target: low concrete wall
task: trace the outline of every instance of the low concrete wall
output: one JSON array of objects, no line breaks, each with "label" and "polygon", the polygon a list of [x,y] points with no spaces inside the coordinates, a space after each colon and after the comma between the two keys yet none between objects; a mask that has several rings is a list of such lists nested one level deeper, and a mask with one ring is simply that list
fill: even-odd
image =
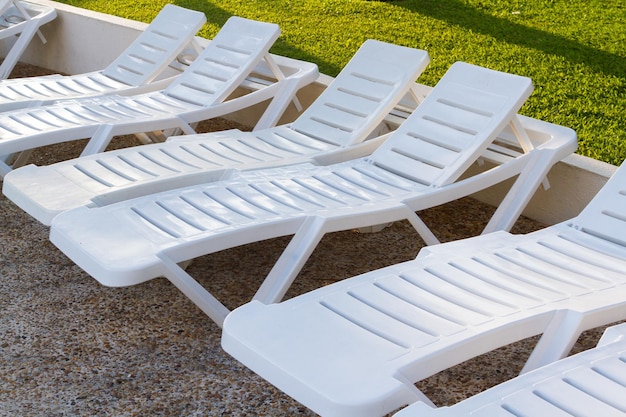
[{"label": "low concrete wall", "polygon": [[[147,24],[90,11],[46,0],[37,0],[32,2],[56,7],[58,14],[57,19],[42,29],[49,42],[43,46],[36,37],[24,55],[22,61],[60,72],[72,74],[90,71],[103,68],[123,51],[128,45]],[[617,167],[599,161],[577,155],[572,155],[556,165],[548,176],[552,187],[546,191],[539,189],[523,214],[529,217],[547,224],[551,224],[565,220],[578,214],[602,186]],[[312,102],[332,78],[322,75],[317,82],[301,90],[297,95],[305,104]],[[492,204],[497,204],[503,196],[509,184],[506,183],[475,195],[480,200]],[[255,120],[260,109],[255,109],[248,114],[231,115],[232,119],[248,125],[251,120]],[[296,112],[291,109],[280,121],[286,123],[296,117]]]},{"label": "low concrete wall", "polygon": [[103,68],[115,59],[137,36],[148,24],[116,17],[46,0],[37,0],[32,2],[53,7],[57,10],[57,19],[42,27],[42,32],[48,41],[44,45],[36,36],[22,57],[21,61],[53,70],[58,72],[72,74],[92,71]]},{"label": "low concrete wall", "polygon": [[[546,224],[554,224],[575,217],[595,195],[618,167],[593,159],[575,154],[566,158],[554,166],[548,175],[550,187],[547,191],[541,185],[527,206],[523,214],[528,217]],[[494,205],[498,204],[510,187],[512,181],[507,181],[503,183],[474,195],[479,200]]]}]

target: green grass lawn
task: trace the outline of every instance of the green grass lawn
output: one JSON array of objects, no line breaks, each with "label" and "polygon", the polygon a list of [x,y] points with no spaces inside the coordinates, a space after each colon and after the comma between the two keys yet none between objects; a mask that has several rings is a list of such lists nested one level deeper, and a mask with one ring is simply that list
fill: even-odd
[{"label": "green grass lawn", "polygon": [[[335,76],[363,42],[370,38],[428,50],[433,62],[419,81],[433,86],[452,63],[458,60],[531,77],[535,85],[534,93],[522,109],[523,114],[573,128],[577,131],[579,139],[578,153],[618,165],[626,158],[626,0],[600,1],[543,0],[511,1],[485,0],[407,0],[385,1],[347,0],[177,0],[177,5],[205,12],[209,22],[200,33],[207,38],[212,37],[230,15],[278,23],[283,34],[271,52],[317,63],[323,73]],[[63,0],[68,4],[142,21],[149,22],[166,3],[160,0],[143,1]]]}]

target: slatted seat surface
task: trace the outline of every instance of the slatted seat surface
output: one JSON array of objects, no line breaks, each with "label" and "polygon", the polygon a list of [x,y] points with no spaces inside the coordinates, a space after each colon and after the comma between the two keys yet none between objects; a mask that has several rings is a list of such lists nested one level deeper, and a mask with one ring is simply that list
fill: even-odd
[{"label": "slatted seat surface", "polygon": [[277,25],[235,17],[231,17],[215,37],[187,69],[163,90],[131,96],[110,95],[59,102],[53,105],[2,113],[0,117],[0,155],[4,155],[1,169],[6,174],[11,170],[7,156],[12,154],[55,143],[85,138],[91,138],[84,150],[84,154],[96,153],[104,150],[114,136],[126,134],[157,132],[167,129],[179,128],[188,133],[194,132],[190,124],[229,113],[271,98],[277,93],[280,82],[235,99],[224,101],[243,81],[267,55],[269,49],[281,32]]},{"label": "slatted seat surface", "polygon": [[[465,180],[472,186],[467,189],[459,185],[449,195],[444,187],[426,185],[414,179],[422,164],[421,159],[406,157],[414,143],[412,124],[422,125],[424,120],[441,118],[440,94],[435,90],[451,81],[474,86],[473,94],[488,102],[494,96],[499,102],[498,112],[474,135],[476,143],[468,143],[460,151],[468,161],[475,161],[512,118],[533,88],[528,78],[498,72],[462,63],[453,65],[436,87],[405,122],[371,156],[329,165],[298,164],[281,167],[231,172],[227,179],[152,194],[136,198],[111,201],[98,207],[82,207],[61,213],[52,220],[51,241],[101,283],[114,286],[133,285],[160,275],[168,277],[216,322],[221,323],[228,312],[224,306],[175,264],[204,254],[255,241],[293,234],[293,238],[255,296],[267,302],[279,300],[323,235],[329,232],[371,226],[407,218],[426,240],[432,235],[414,211],[433,205],[431,194],[443,200],[457,198],[478,188],[506,179],[495,169]],[[564,137],[554,138],[562,144],[554,148],[549,140],[536,148],[537,155],[547,153],[552,164],[559,153],[571,151],[575,141],[568,130]],[[454,160],[443,170],[452,178],[459,178],[459,167],[470,163]],[[524,166],[516,157],[510,170],[505,162],[506,175],[517,175]],[[390,153],[398,154],[403,161],[396,166],[379,161],[390,161]],[[526,193],[534,191],[542,178],[535,178],[536,182],[524,185]],[[508,80],[508,99],[503,99],[505,89],[502,80]],[[495,77],[498,81],[480,81]],[[539,173],[548,167],[540,167]]]},{"label": "slatted seat surface", "polygon": [[624,341],[624,324],[608,328],[596,347],[563,360],[553,363],[533,372],[503,383],[452,406],[434,409],[422,403],[417,403],[395,414],[398,417],[422,416],[426,417],[495,416],[509,417],[522,415],[530,417],[548,416],[624,416],[626,412],[626,347]]},{"label": "slatted seat surface", "polygon": [[[365,42],[345,68],[315,102],[291,124],[249,132],[231,131],[200,135],[188,135],[163,143],[109,152],[58,163],[48,167],[26,166],[7,175],[4,182],[4,193],[30,214],[47,225],[58,212],[99,200],[98,195],[124,192],[135,196],[220,176],[212,171],[236,168],[247,169],[276,165],[290,164],[321,155],[335,154],[346,150],[344,159],[362,155],[356,146],[368,138],[394,106],[415,85],[414,81],[428,64],[428,54],[423,51],[370,40]],[[354,113],[350,108],[350,104],[361,108],[359,116],[345,117]]]},{"label": "slatted seat surface", "polygon": [[102,70],[81,74],[64,76],[56,75],[5,80],[0,83],[0,111],[4,112],[20,108],[38,106],[49,104],[56,100],[120,93],[152,83],[192,41],[196,33],[207,20],[203,13],[168,4],[164,6],[157,16],[117,58]]},{"label": "slatted seat surface", "polygon": [[[530,371],[564,357],[584,330],[626,319],[626,246],[621,241],[625,205],[623,201],[626,166],[622,166],[583,211],[574,219],[523,236],[500,232],[424,248],[415,260],[348,279],[280,303],[267,305],[253,302],[237,309],[228,316],[224,325],[223,347],[240,361],[293,397],[322,415],[382,415],[406,404],[427,399],[414,390],[413,383],[470,357],[539,333],[544,333],[523,371]],[[569,409],[562,400],[578,392],[562,386],[558,376],[549,383],[538,382],[534,385],[535,399],[529,390],[505,397],[497,389],[492,398],[504,398],[485,408],[458,406],[459,410],[477,410],[475,415],[554,415]],[[572,415],[590,413],[594,406],[604,409],[605,405],[593,399],[587,409],[571,408]],[[599,232],[607,214],[613,227]],[[594,375],[582,375],[589,380],[586,390],[593,386]],[[544,401],[543,388],[555,401]],[[415,332],[431,336],[416,340]],[[458,412],[456,406],[440,414]],[[312,328],[307,325],[313,322],[321,324]]]}]

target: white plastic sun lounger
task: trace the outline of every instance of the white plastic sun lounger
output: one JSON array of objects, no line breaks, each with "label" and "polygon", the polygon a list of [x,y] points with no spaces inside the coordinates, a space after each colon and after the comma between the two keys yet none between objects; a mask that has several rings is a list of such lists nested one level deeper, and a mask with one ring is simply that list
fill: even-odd
[{"label": "white plastic sun lounger", "polygon": [[538,369],[532,372],[503,383],[452,406],[434,409],[423,403],[416,403],[396,413],[394,417],[459,417],[463,416],[484,417],[513,417],[517,416],[534,417],[622,417],[626,416],[626,324],[622,324],[607,328],[596,347]]},{"label": "white plastic sun lounger", "polygon": [[[167,277],[217,323],[221,324],[229,310],[176,264],[201,255],[247,243],[291,234],[295,235],[255,297],[266,302],[275,302],[281,298],[304,263],[325,233],[408,219],[426,240],[432,243],[437,240],[414,212],[461,197],[520,173],[514,188],[518,194],[532,195],[552,164],[576,149],[575,133],[568,129],[557,129],[538,135],[544,143],[490,170],[455,183],[456,179],[481,156],[508,124],[518,120],[516,113],[533,89],[529,78],[499,72],[457,62],[403,124],[369,157],[327,166],[300,164],[282,168],[264,169],[241,172],[237,178],[155,194],[96,208],[81,207],[60,214],[52,220],[50,239],[70,258],[102,284],[112,286],[134,285],[159,276]],[[521,207],[504,207],[514,213]]]},{"label": "white plastic sun lounger", "polygon": [[[315,64],[301,63],[300,68],[288,76],[284,76],[268,51],[280,32],[278,25],[235,17],[231,17],[217,34],[187,69],[167,86],[164,90],[131,96],[110,95],[94,98],[64,101],[48,106],[18,110],[0,114],[0,155],[4,155],[4,161],[0,161],[0,173],[5,174],[25,161],[20,157],[10,166],[14,154],[47,145],[85,138],[91,138],[83,151],[83,155],[102,152],[115,135],[134,134],[147,141],[164,139],[163,130],[180,129],[186,134],[195,133],[191,125],[201,121],[233,112],[273,98],[280,94],[282,99],[270,103],[261,119],[269,126],[275,124],[299,88],[315,80],[319,76]],[[247,78],[263,59],[274,72],[275,81],[250,83]],[[244,87],[249,93],[229,98],[238,87]]]},{"label": "white plastic sun lounger", "polygon": [[[126,94],[140,92],[138,87],[147,85],[154,81],[193,40],[196,33],[207,20],[203,13],[167,4],[146,28],[112,63],[102,70],[88,73],[68,76],[55,75],[4,80],[0,82],[0,112],[27,107],[41,106],[57,100],[109,94]],[[149,87],[155,90],[165,86],[159,83]]]},{"label": "white plastic sun lounger", "polygon": [[53,217],[63,211],[85,205],[93,206],[119,199],[124,199],[207,181],[228,175],[222,171],[231,168],[246,169],[291,164],[321,157],[345,160],[368,155],[384,138],[370,138],[378,133],[378,127],[395,105],[408,93],[419,87],[415,81],[430,61],[426,51],[371,40],[367,40],[343,70],[307,110],[289,125],[249,132],[231,131],[171,138],[167,142],[129,148],[87,156],[42,167],[30,165],[12,171],[4,178],[3,191],[11,200],[42,223],[49,225]]},{"label": "white plastic sun lounger", "polygon": [[17,0],[2,0],[0,3],[0,40],[3,42],[13,42],[5,56],[0,67],[0,80],[6,79],[11,73],[16,64],[34,36],[37,34],[42,42],[46,44],[46,40],[40,30],[41,27],[55,19],[57,14],[54,8],[32,3],[25,2]]},{"label": "white plastic sun lounger", "polygon": [[537,334],[542,336],[523,369],[524,373],[567,356],[582,331],[626,319],[626,165],[624,163],[578,217],[527,235],[513,235],[502,231],[458,241],[423,248],[415,260],[371,272],[274,305],[267,305],[254,301],[233,311],[225,321],[222,345],[227,352],[279,388],[319,414],[326,416],[381,416],[407,404],[429,400],[412,384],[442,370],[488,351]]}]

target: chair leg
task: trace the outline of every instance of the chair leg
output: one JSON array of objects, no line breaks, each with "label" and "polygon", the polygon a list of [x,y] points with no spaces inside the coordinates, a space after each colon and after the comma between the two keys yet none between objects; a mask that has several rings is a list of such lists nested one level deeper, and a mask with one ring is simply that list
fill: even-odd
[{"label": "chair leg", "polygon": [[278,302],[282,299],[291,284],[306,262],[325,233],[324,228],[327,220],[317,217],[309,217],[300,227],[273,267],[253,298],[267,304]]},{"label": "chair leg", "polygon": [[529,357],[521,372],[523,374],[550,363],[563,358],[568,354],[582,332],[583,320],[583,314],[569,310],[560,310],[555,313],[553,318]]},{"label": "chair leg", "polygon": [[601,301],[597,302],[598,307],[588,307],[581,311],[572,309],[565,309],[557,311],[544,332],[524,367],[522,373],[527,372],[567,356],[583,331],[626,320],[626,307],[624,301],[624,288],[620,285],[610,290],[595,296],[602,296]]},{"label": "chair leg", "polygon": [[547,153],[538,153],[527,165],[520,174],[499,205],[481,234],[485,234],[501,230],[510,231],[537,190],[542,183],[547,187],[547,174],[553,164],[550,160],[551,155]]},{"label": "chair leg", "polygon": [[21,34],[18,35],[17,39],[0,65],[0,79],[5,79],[9,77],[19,59],[31,40],[37,32],[36,21],[31,21]]},{"label": "chair leg", "polygon": [[158,255],[161,260],[163,266],[166,270],[165,277],[169,280],[221,328],[226,317],[230,311],[218,300],[203,287],[192,277],[173,261],[162,254]]},{"label": "chair leg", "polygon": [[415,229],[427,245],[433,245],[441,243],[436,236],[432,232],[424,222],[417,214],[409,209],[406,210],[409,212],[407,219]]},{"label": "chair leg", "polygon": [[14,160],[10,163],[12,167],[12,169],[16,169],[27,164],[33,151],[33,149],[29,149],[21,152],[18,154],[16,154]]},{"label": "chair leg", "polygon": [[[0,178],[4,178],[12,169],[11,165],[8,164],[3,157],[0,157]],[[7,159],[11,159],[11,155],[7,155]]]},{"label": "chair leg", "polygon": [[83,150],[80,156],[90,155],[102,152],[105,150],[111,140],[112,136],[113,125],[102,125],[97,128],[95,133],[89,141]]}]

